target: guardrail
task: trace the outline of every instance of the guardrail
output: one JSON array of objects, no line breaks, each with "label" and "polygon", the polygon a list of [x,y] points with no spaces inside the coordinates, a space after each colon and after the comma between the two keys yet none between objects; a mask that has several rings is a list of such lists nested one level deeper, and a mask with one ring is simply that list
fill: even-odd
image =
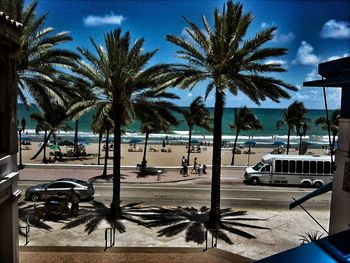
[{"label": "guardrail", "polygon": [[28,223],[27,226],[23,227],[18,227],[21,229],[25,229],[25,239],[26,243],[24,245],[26,246],[29,242],[30,225]]},{"label": "guardrail", "polygon": [[[115,228],[106,228],[105,231],[105,247],[104,251],[105,251],[109,248],[113,247],[115,244]],[[108,243],[108,239],[109,241],[109,246]],[[108,236],[109,233],[109,238]]]},{"label": "guardrail", "polygon": [[202,251],[207,251],[208,249],[208,232],[212,233],[211,234],[211,248],[217,248],[218,229],[207,229],[205,233],[205,237],[206,245],[204,250]]}]

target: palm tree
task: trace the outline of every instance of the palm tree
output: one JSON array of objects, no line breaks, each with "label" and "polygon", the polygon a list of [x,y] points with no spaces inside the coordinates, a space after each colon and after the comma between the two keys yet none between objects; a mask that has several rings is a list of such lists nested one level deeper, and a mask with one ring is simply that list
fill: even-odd
[{"label": "palm tree", "polygon": [[294,101],[287,109],[283,109],[281,112],[282,118],[281,120],[277,121],[276,126],[277,129],[279,129],[285,125],[287,125],[288,129],[287,140],[287,149],[286,153],[288,154],[289,152],[290,140],[290,133],[295,130],[298,123],[303,122],[307,119],[304,117],[307,112],[303,103],[303,102]]},{"label": "palm tree", "polygon": [[66,114],[66,109],[58,104],[53,104],[48,107],[47,106],[45,110],[42,114],[34,113],[30,116],[32,120],[37,122],[36,132],[44,131],[44,137],[43,144],[35,155],[31,159],[35,159],[43,150],[44,152],[43,162],[45,163],[47,162],[46,157],[46,147],[47,143],[50,139],[51,135],[53,135],[56,131],[60,129],[67,130],[71,129],[66,122],[70,117]]},{"label": "palm tree", "polygon": [[220,14],[217,8],[214,14],[214,27],[210,27],[205,17],[201,16],[205,31],[203,31],[196,25],[186,18],[185,19],[189,26],[186,30],[192,41],[188,41],[185,37],[179,37],[172,35],[167,35],[167,40],[183,49],[178,51],[179,57],[185,60],[188,64],[178,65],[173,69],[172,74],[176,77],[172,85],[185,89],[194,87],[199,82],[205,80],[209,81],[205,94],[206,98],[213,90],[215,94],[214,125],[213,143],[212,172],[210,223],[210,228],[218,228],[220,223],[220,193],[222,117],[227,92],[237,95],[239,90],[257,104],[267,98],[275,102],[282,98],[290,98],[289,94],[283,89],[296,90],[295,87],[273,77],[265,75],[268,73],[285,71],[279,63],[266,64],[265,60],[271,57],[277,57],[285,54],[287,50],[282,48],[261,47],[272,38],[276,28],[274,27],[267,28],[257,33],[253,38],[243,40],[254,16],[250,13],[243,14],[243,8],[241,4],[228,1]]},{"label": "palm tree", "polygon": [[341,110],[339,109],[335,109],[337,110],[334,110],[328,123],[327,118],[323,117],[320,117],[315,120],[315,124],[317,125],[321,125],[321,126],[323,130],[328,130],[329,128],[332,133],[332,140],[331,151],[333,154],[335,147],[335,139],[338,134],[339,130],[339,120],[341,112]]},{"label": "palm tree", "polygon": [[234,160],[236,149],[237,140],[239,135],[240,131],[255,130],[262,130],[263,128],[260,122],[257,118],[253,111],[244,106],[244,107],[237,109],[236,107],[234,110],[234,124],[229,126],[232,130],[236,130],[236,134],[234,143],[232,151],[232,156],[231,165],[234,165]]},{"label": "palm tree", "polygon": [[187,157],[187,165],[190,165],[190,157],[192,138],[192,134],[193,128],[195,125],[203,128],[207,130],[211,130],[210,123],[211,122],[209,110],[205,107],[203,100],[201,96],[199,96],[193,100],[188,109],[184,110],[183,113],[186,122],[189,128],[188,154]]},{"label": "palm tree", "polygon": [[[146,158],[147,146],[150,133],[168,132],[173,124],[174,126],[178,125],[178,121],[172,112],[175,110],[180,111],[180,109],[175,105],[169,102],[163,101],[158,101],[154,103],[146,102],[151,105],[143,105],[142,110],[136,112],[136,113],[141,121],[141,132],[145,134],[145,141],[143,157],[141,164],[141,175],[145,175],[145,169],[147,162]],[[178,98],[176,95],[170,94],[174,98]],[[137,104],[140,106],[141,103],[144,104],[144,101]],[[144,109],[150,109],[148,111]]]},{"label": "palm tree", "polygon": [[127,125],[135,116],[135,112],[138,108],[134,103],[140,101],[146,101],[151,97],[153,100],[155,94],[162,94],[162,89],[153,90],[157,87],[169,79],[164,78],[164,74],[169,71],[169,66],[161,65],[157,65],[147,68],[146,65],[157,51],[143,52],[144,39],[139,39],[132,46],[130,43],[130,35],[128,31],[122,36],[120,28],[105,35],[105,48],[96,44],[94,40],[90,39],[96,51],[96,55],[85,49],[79,47],[78,49],[86,61],[78,61],[76,66],[74,72],[80,74],[88,82],[88,86],[92,88],[95,94],[98,94],[98,98],[95,102],[91,100],[91,108],[96,107],[96,103],[103,103],[112,109],[112,119],[114,123],[114,131],[113,182],[113,194],[111,206],[111,214],[117,217],[121,217],[120,200],[120,170],[121,148],[121,141],[122,127]]},{"label": "palm tree", "polygon": [[0,0],[0,10],[4,12],[13,19],[21,23],[23,26],[20,37],[20,45],[16,55],[17,67],[18,89],[18,94],[21,100],[28,106],[24,91],[27,90],[37,105],[41,108],[49,101],[53,100],[61,103],[63,95],[59,87],[55,86],[55,74],[59,73],[59,69],[68,68],[72,66],[74,61],[78,57],[75,53],[63,48],[57,46],[72,40],[68,32],[64,32],[54,33],[54,29],[50,27],[44,27],[47,14],[37,16],[36,9],[38,4],[37,1],[33,1],[24,7],[24,0]]}]

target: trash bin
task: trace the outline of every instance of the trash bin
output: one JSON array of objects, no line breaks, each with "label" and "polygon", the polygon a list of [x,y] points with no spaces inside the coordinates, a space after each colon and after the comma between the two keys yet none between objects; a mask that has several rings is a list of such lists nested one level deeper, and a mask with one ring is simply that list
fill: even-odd
[{"label": "trash bin", "polygon": [[202,165],[198,165],[198,173],[200,177],[203,173],[203,166]]}]

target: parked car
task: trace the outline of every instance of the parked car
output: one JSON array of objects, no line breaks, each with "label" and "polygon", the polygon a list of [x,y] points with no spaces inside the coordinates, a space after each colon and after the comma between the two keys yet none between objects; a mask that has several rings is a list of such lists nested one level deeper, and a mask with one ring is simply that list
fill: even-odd
[{"label": "parked car", "polygon": [[40,184],[33,186],[27,188],[25,194],[25,199],[30,200],[35,202],[41,200],[45,200],[51,196],[64,195],[68,195],[71,188],[73,187],[77,194],[78,194],[79,200],[92,199],[94,195],[95,191],[93,184],[89,181],[85,181],[77,179],[71,178],[63,178],[57,180],[46,183]]}]

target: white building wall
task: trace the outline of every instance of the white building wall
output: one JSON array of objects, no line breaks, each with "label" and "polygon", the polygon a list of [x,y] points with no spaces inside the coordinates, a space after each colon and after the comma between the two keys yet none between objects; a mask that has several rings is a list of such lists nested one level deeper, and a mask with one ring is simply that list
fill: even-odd
[{"label": "white building wall", "polygon": [[348,157],[350,144],[350,119],[340,119],[339,130],[338,138],[339,138],[338,144],[338,148],[336,152],[336,170],[334,174],[332,193],[331,205],[330,224],[329,228],[330,234],[334,234],[348,229],[350,228],[350,164],[350,158]]}]

